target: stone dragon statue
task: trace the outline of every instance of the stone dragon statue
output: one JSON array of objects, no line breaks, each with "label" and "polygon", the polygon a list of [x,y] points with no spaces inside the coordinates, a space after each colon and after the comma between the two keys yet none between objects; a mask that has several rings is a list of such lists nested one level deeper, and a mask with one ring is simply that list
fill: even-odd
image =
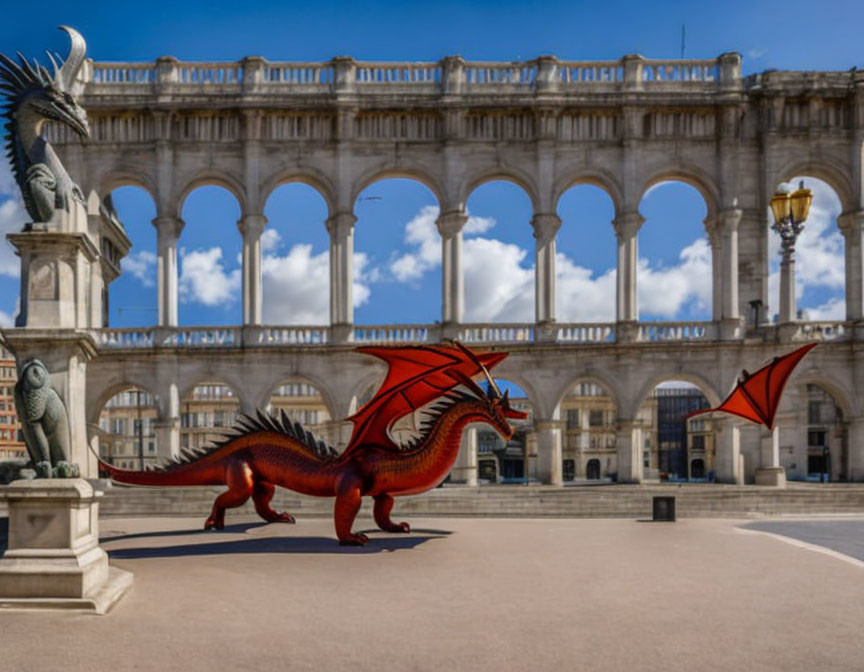
[{"label": "stone dragon statue", "polygon": [[[507,394],[502,394],[487,370],[506,358],[506,353],[476,354],[456,341],[450,346],[365,347],[357,350],[383,359],[389,366],[388,374],[377,395],[350,418],[355,428],[346,450],[339,454],[282,413],[278,419],[258,411],[257,418],[243,416],[229,436],[215,445],[197,452],[186,451],[172,462],[150,471],[124,471],[100,460],[100,465],[115,482],[151,486],[227,485],[229,490],[218,496],[203,529],[224,528],[225,509],[240,506],[252,497],[257,512],[265,521],[294,523],[294,517],[270,508],[276,485],[312,496],[335,497],[334,516],[336,534],[341,545],[364,545],[369,540],[365,534],[351,532],[363,496],[374,497],[374,521],[384,532],[410,532],[408,522],[394,523],[390,516],[395,496],[418,494],[434,487],[445,479],[456,459],[463,430],[469,423],[487,422],[506,440],[514,434],[508,419],[525,419],[528,414],[511,408]],[[402,447],[389,436],[395,422],[422,408],[426,413],[419,437]],[[487,392],[471,379],[482,372],[488,383]]]},{"label": "stone dragon statue", "polygon": [[71,438],[68,416],[65,405],[57,392],[50,384],[50,375],[44,364],[38,359],[30,359],[21,368],[18,381],[15,386],[14,397],[16,411],[21,424],[22,434],[37,477],[46,478],[66,478],[79,476],[78,466],[69,462]]},{"label": "stone dragon statue", "polygon": [[0,111],[4,119],[6,149],[15,179],[21,190],[27,212],[37,225],[28,224],[24,230],[47,228],[43,224],[52,220],[57,210],[69,211],[72,201],[85,202],[80,188],[70,177],[51,146],[42,136],[43,125],[49,120],[67,125],[84,138],[90,137],[86,112],[77,102],[71,93],[74,80],[84,61],[87,46],[81,35],[72,28],[60,26],[71,37],[71,48],[66,61],[59,65],[60,58],[46,52],[53,67],[53,74],[35,60],[31,64],[18,52],[18,63],[0,53],[0,93],[5,94],[6,100]]}]

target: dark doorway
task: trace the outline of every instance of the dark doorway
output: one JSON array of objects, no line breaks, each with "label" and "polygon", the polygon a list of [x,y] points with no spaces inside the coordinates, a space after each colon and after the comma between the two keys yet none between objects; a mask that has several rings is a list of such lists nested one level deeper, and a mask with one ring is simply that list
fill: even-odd
[{"label": "dark doorway", "polygon": [[563,481],[571,481],[575,479],[575,461],[571,459],[564,459],[563,462]]},{"label": "dark doorway", "polygon": [[600,480],[600,461],[597,459],[592,459],[587,462],[586,468],[586,473],[587,479],[592,480]]},{"label": "dark doorway", "polygon": [[691,463],[691,478],[696,479],[701,479],[705,478],[705,467],[704,460],[700,459],[694,459]]}]

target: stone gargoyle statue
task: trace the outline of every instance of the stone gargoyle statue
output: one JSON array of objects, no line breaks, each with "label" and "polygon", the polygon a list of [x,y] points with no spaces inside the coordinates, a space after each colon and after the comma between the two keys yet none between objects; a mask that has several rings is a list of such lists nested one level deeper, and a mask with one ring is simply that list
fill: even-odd
[{"label": "stone gargoyle statue", "polygon": [[45,223],[53,220],[56,210],[69,211],[73,201],[85,202],[80,188],[70,177],[51,146],[42,135],[43,125],[49,120],[67,125],[84,138],[90,137],[86,112],[77,102],[71,93],[74,80],[84,61],[87,46],[81,35],[72,28],[60,26],[71,37],[71,47],[67,60],[58,66],[59,57],[47,52],[53,68],[53,74],[35,60],[31,64],[18,52],[18,63],[0,53],[0,91],[6,98],[0,111],[5,120],[5,146],[15,179],[20,188],[26,209],[35,224],[28,224],[24,230],[46,229]]},{"label": "stone gargoyle statue", "polygon": [[43,363],[37,359],[30,359],[21,368],[15,388],[14,400],[24,439],[36,476],[43,478],[61,478],[78,477],[79,471],[78,466],[69,462],[71,437],[67,411],[65,405],[57,392],[51,387],[49,372]]}]

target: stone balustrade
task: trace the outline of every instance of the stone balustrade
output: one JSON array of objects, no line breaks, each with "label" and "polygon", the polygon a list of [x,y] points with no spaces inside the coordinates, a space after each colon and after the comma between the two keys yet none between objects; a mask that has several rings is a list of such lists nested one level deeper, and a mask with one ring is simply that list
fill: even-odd
[{"label": "stone balustrade", "polygon": [[723,57],[697,60],[645,59],[640,56],[627,56],[616,61],[560,61],[551,55],[519,62],[469,62],[457,57],[449,57],[437,62],[362,62],[343,57],[320,63],[270,62],[257,56],[235,62],[191,63],[164,56],[155,63],[94,62],[85,71],[85,93],[108,94],[138,87],[176,87],[180,90],[208,88],[235,88],[239,91],[262,87],[268,91],[275,87],[298,93],[328,93],[350,91],[360,94],[402,89],[434,95],[449,93],[544,92],[576,93],[585,87],[601,86],[614,90],[629,86],[703,86],[714,90],[719,83],[741,85],[740,68],[726,72],[720,67]]},{"label": "stone balustrade", "polygon": [[[407,325],[354,325],[349,332],[348,340],[335,337],[332,328],[327,326],[233,326],[109,328],[91,330],[98,348],[106,350],[133,350],[157,347],[182,348],[198,348],[269,347],[313,345],[436,343],[445,336],[440,324],[411,324]],[[530,343],[542,340],[564,345],[598,345],[625,342],[647,343],[700,341],[709,342],[719,341],[719,330],[714,322],[638,322],[629,337],[626,329],[616,329],[616,323],[575,323],[554,325],[551,338],[542,338],[534,323],[511,323],[463,324],[457,328],[456,337],[465,343],[480,344],[509,344]],[[764,342],[811,340],[824,341],[844,340],[852,334],[851,324],[840,321],[818,321],[814,322],[797,322],[795,332],[778,337],[778,327],[767,325],[754,330],[753,336]]]}]

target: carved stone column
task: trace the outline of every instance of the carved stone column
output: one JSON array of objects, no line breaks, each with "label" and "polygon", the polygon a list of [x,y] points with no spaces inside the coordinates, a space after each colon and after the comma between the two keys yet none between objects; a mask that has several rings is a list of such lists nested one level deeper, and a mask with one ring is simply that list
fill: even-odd
[{"label": "carved stone column", "polygon": [[849,480],[859,482],[864,481],[864,417],[851,419],[847,426],[848,458],[848,476]]},{"label": "carved stone column", "polygon": [[463,211],[451,211],[440,214],[436,223],[442,239],[442,324],[445,328],[458,325],[464,320],[464,280],[461,257],[462,243],[462,231],[468,217]]},{"label": "carved stone column", "polygon": [[478,482],[477,467],[477,431],[476,426],[468,425],[462,434],[459,451],[456,461],[451,471],[451,482],[463,484],[470,486],[477,486]]},{"label": "carved stone column", "polygon": [[555,265],[556,237],[561,225],[561,220],[555,213],[536,213],[531,222],[536,240],[535,293],[535,311],[537,324],[543,324],[555,321],[556,311],[556,286]]},{"label": "carved stone column", "polygon": [[178,455],[180,450],[180,412],[179,393],[176,383],[170,383],[161,402],[162,418],[153,423],[157,441],[157,449],[160,459],[169,459]]},{"label": "carved stone column", "polygon": [[617,430],[617,479],[619,483],[640,483],[643,479],[643,436],[641,423],[630,421],[620,421]]},{"label": "carved stone column", "polygon": [[353,325],[353,302],[352,295],[353,273],[353,238],[354,228],[357,218],[352,212],[338,212],[328,219],[326,223],[330,238],[330,310],[331,326],[341,332],[335,340],[350,340],[350,329]]},{"label": "carved stone column", "polygon": [[630,340],[635,337],[632,327],[638,319],[637,284],[638,250],[638,232],[645,219],[636,211],[619,215],[613,222],[618,243],[616,299],[616,317],[619,324],[616,330],[616,337],[620,340]]},{"label": "carved stone column", "polygon": [[715,466],[715,479],[720,483],[744,484],[744,477],[740,449],[740,422],[734,419],[728,418],[721,420],[714,420],[716,449]]},{"label": "carved stone column", "polygon": [[739,308],[738,269],[738,231],[742,213],[741,209],[734,208],[722,211],[719,215],[720,228],[719,233],[721,252],[720,256],[721,270],[720,275],[721,279],[720,306],[719,316],[721,321],[720,330],[721,338],[732,339],[742,337],[742,326]]},{"label": "carved stone column", "polygon": [[541,420],[535,419],[535,432],[537,439],[537,476],[543,483],[558,486],[563,485],[562,440],[562,422],[558,420]]},{"label": "carved stone column", "polygon": [[183,220],[177,217],[169,216],[159,216],[152,221],[157,230],[157,273],[158,295],[158,322],[160,326],[178,326],[178,281],[177,244],[184,225]]},{"label": "carved stone column", "polygon": [[245,215],[238,223],[238,227],[243,237],[243,251],[242,255],[243,269],[242,273],[243,283],[243,325],[260,325],[262,321],[262,294],[261,237],[267,222],[266,217],[260,214],[254,215]]},{"label": "carved stone column", "polygon": [[775,426],[772,431],[763,430],[761,439],[760,452],[760,466],[755,473],[755,484],[760,485],[779,487],[786,487],[785,469],[780,465],[779,454],[779,427]]},{"label": "carved stone column", "polygon": [[862,234],[864,234],[864,211],[842,213],[838,218],[837,223],[844,237],[845,261],[845,275],[846,321],[859,322],[864,320],[864,264],[861,259],[864,254],[864,245],[862,245]]}]

